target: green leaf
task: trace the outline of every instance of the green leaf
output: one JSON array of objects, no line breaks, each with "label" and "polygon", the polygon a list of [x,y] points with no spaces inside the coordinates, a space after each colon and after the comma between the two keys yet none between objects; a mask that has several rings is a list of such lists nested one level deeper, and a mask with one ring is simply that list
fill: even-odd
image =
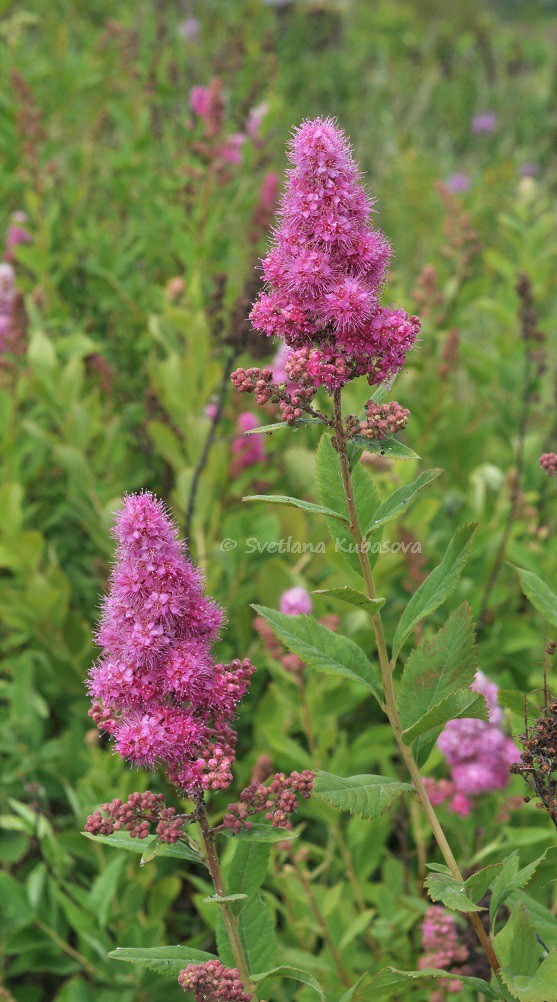
[{"label": "green leaf", "polygon": [[467,912],[474,912],[483,910],[467,894],[465,884],[449,874],[433,872],[426,877],[424,883],[428,890],[430,898],[434,901],[440,901],[452,910]]},{"label": "green leaf", "polygon": [[[127,831],[120,831],[110,835],[94,835],[88,832],[81,832],[85,837],[94,842],[104,844],[138,854],[143,855],[146,850],[145,841],[138,838],[132,839]],[[183,841],[172,844],[158,846],[156,855],[188,860],[195,862],[202,862],[201,857]]]},{"label": "green leaf", "polygon": [[268,844],[258,842],[252,839],[237,842],[233,858],[228,869],[226,881],[228,893],[232,895],[243,895],[250,897],[259,890],[264,881],[270,856],[270,849]]},{"label": "green leaf", "polygon": [[153,948],[118,948],[107,955],[112,959],[135,964],[153,971],[160,975],[175,979],[181,971],[191,963],[203,963],[207,961],[217,959],[214,954],[184,946],[165,946]]},{"label": "green leaf", "polygon": [[485,698],[481,695],[470,690],[457,690],[432,707],[420,720],[402,732],[402,738],[406,744],[410,744],[414,739],[431,731],[435,731],[436,737],[449,720],[465,718],[474,718],[488,721],[488,711]]},{"label": "green leaf", "polygon": [[349,524],[347,518],[332,509],[303,500],[280,495],[257,495],[253,496],[246,496],[241,499],[245,502],[259,502],[294,507],[314,514],[318,514],[330,517],[336,519],[345,524]]},{"label": "green leaf", "polygon": [[526,908],[521,904],[513,909],[507,923],[494,939],[494,949],[501,964],[499,975],[513,997],[528,1002],[557,1002],[557,951],[553,949],[548,956],[538,941],[534,927]]},{"label": "green leaf", "polygon": [[270,434],[276,431],[287,429],[296,430],[300,427],[306,425],[319,424],[323,424],[322,419],[309,417],[299,419],[293,424],[288,424],[282,421],[265,425],[241,433],[246,436],[258,434]]},{"label": "green leaf", "polygon": [[317,980],[310,973],[288,966],[280,966],[260,974],[254,975],[252,979],[256,985],[268,978],[277,977],[289,978],[304,984],[314,989],[322,1000],[325,1000],[325,995],[321,986]]},{"label": "green leaf", "polygon": [[359,435],[355,435],[350,440],[350,444],[353,443],[367,451],[377,453],[383,456],[398,460],[408,460],[421,458],[418,454],[395,438],[391,437],[386,437],[380,441],[374,440],[370,440],[363,436]]},{"label": "green leaf", "polygon": [[[453,716],[459,716],[459,709],[466,705],[465,699],[460,707],[450,706],[443,701],[460,690],[467,692],[469,700],[474,695],[469,688],[474,678],[477,665],[477,650],[475,645],[471,610],[466,603],[452,613],[444,627],[430,639],[422,642],[410,655],[405,665],[401,680],[398,700],[403,728],[409,729],[424,718],[427,724],[423,731],[423,736],[413,750],[419,764],[423,765],[430,753],[445,722]],[[433,707],[438,707],[437,714],[439,718],[437,728],[432,722],[432,716],[428,716]],[[411,738],[405,738],[408,744]]]},{"label": "green leaf", "polygon": [[354,588],[346,586],[332,588],[315,590],[312,594],[332,596],[355,606],[363,608],[373,616],[382,608],[385,603],[385,598],[370,599],[366,595]]},{"label": "green leaf", "polygon": [[[334,448],[328,435],[323,435],[318,446],[316,461],[316,477],[320,503],[343,516],[347,524],[338,524],[337,520],[327,519],[328,528],[335,545],[335,550],[341,553],[352,568],[361,576],[361,569],[358,553],[353,551],[354,541],[348,526],[349,516],[342,477],[339,457]],[[351,476],[355,505],[360,525],[366,525],[372,520],[380,503],[376,490],[370,477],[364,468],[359,464],[352,469]]]},{"label": "green leaf", "polygon": [[[499,999],[502,997],[495,986],[487,982],[482,979],[471,976],[464,976],[459,973],[457,979],[467,986],[482,994],[489,999]],[[392,973],[397,975],[404,979],[410,978],[415,979],[427,978],[442,979],[447,979],[447,970],[432,968],[425,968],[419,971],[401,971],[394,968],[388,968]]]},{"label": "green leaf", "polygon": [[247,900],[247,894],[243,893],[237,893],[239,894],[220,895],[214,894],[203,899],[203,903],[216,904],[223,904]]},{"label": "green leaf", "polygon": [[543,580],[534,573],[524,568],[516,567],[523,592],[534,606],[548,621],[552,626],[557,627],[557,597]]},{"label": "green leaf", "polygon": [[468,557],[477,525],[473,523],[459,528],[453,537],[440,564],[433,570],[411,598],[399,622],[393,643],[393,662],[395,661],[404,641],[419,621],[439,607],[453,592]]},{"label": "green leaf", "polygon": [[520,869],[518,852],[512,853],[504,862],[502,870],[493,883],[490,907],[490,920],[493,927],[498,910],[507,898],[516,891],[525,887],[530,881],[538,867],[544,862],[548,855],[557,852],[556,848],[552,846],[544,851],[537,859]]},{"label": "green leaf", "polygon": [[373,820],[389,809],[402,793],[413,789],[411,784],[400,782],[388,777],[373,775],[359,775],[345,778],[319,771],[316,777],[314,789],[315,794],[332,806],[351,813],[360,815],[367,820]]},{"label": "green leaf", "polygon": [[[248,902],[238,916],[238,933],[250,974],[254,975],[265,972],[274,967],[276,958],[276,938],[272,916],[269,909],[261,897],[257,895]],[[223,963],[235,968],[235,960],[228,939],[221,912],[219,912],[216,936],[219,956]]]},{"label": "green leaf", "polygon": [[379,681],[372,665],[362,649],[351,640],[328,629],[320,624],[312,617],[302,614],[298,616],[290,616],[269,608],[253,605],[254,610],[270,625],[274,633],[289,650],[294,653],[312,670],[326,674],[340,676],[363,684],[381,704],[382,693]]},{"label": "green leaf", "polygon": [[286,841],[293,841],[298,837],[298,833],[287,829],[279,829],[271,825],[254,823],[250,829],[244,829],[236,833],[228,829],[221,829],[218,833],[227,838],[239,841],[262,843],[272,843]]},{"label": "green leaf", "polygon": [[399,488],[377,509],[372,523],[362,528],[364,538],[384,524],[394,519],[407,510],[416,495],[441,475],[443,471],[439,467],[420,474],[416,480]]},{"label": "green leaf", "polygon": [[503,863],[499,862],[490,865],[476,872],[465,881],[465,885],[466,891],[471,900],[477,903],[482,899],[496,878],[503,868]]}]

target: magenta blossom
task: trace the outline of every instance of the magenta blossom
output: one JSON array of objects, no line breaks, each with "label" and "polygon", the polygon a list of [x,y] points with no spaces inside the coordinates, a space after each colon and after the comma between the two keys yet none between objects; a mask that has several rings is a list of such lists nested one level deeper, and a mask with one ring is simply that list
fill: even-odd
[{"label": "magenta blossom", "polygon": [[469,191],[471,186],[471,180],[469,175],[464,172],[455,172],[447,177],[444,182],[444,186],[451,194],[463,194]]},{"label": "magenta blossom", "polygon": [[183,544],[178,541],[176,528],[160,501],[148,493],[130,495],[116,518],[114,533],[119,545],[97,637],[103,653],[90,671],[88,686],[94,701],[90,714],[99,727],[113,737],[116,751],[133,765],[152,768],[158,764],[165,765],[168,777],[179,789],[191,795],[200,790],[225,788],[230,782],[236,736],[230,722],[254,670],[248,661],[235,661],[230,665],[214,664],[210,648],[219,631],[223,618],[221,609],[203,593],[201,574],[185,556]]},{"label": "magenta blossom", "polygon": [[27,214],[21,211],[12,213],[6,237],[5,260],[8,262],[14,262],[14,256],[13,251],[17,246],[32,243],[32,237],[24,225],[27,221]]},{"label": "magenta blossom", "polygon": [[281,612],[288,615],[295,616],[302,614],[310,615],[313,603],[309,593],[302,587],[296,586],[282,593],[280,600],[279,607]]},{"label": "magenta blossom", "polygon": [[189,101],[190,110],[197,116],[203,120],[210,116],[212,103],[211,92],[210,87],[199,86],[195,86],[190,90]]},{"label": "magenta blossom", "polygon": [[449,806],[456,813],[466,816],[470,809],[470,798],[502,789],[508,785],[510,765],[519,760],[519,751],[515,744],[502,730],[503,712],[498,701],[498,688],[482,671],[478,671],[471,688],[484,696],[488,707],[488,722],[473,718],[456,719],[448,722],[438,739],[437,745],[445,757],[451,769],[451,787],[441,799],[453,798]]},{"label": "magenta blossom", "polygon": [[264,442],[261,435],[254,435],[246,436],[245,433],[258,427],[261,423],[257,415],[251,412],[244,412],[238,416],[237,424],[241,434],[233,439],[231,450],[234,457],[231,473],[235,474],[258,463],[264,462],[266,458]]},{"label": "magenta blossom", "polygon": [[254,327],[269,336],[277,336],[293,349],[305,351],[304,361],[314,386],[326,385],[331,390],[357,375],[366,375],[372,385],[387,379],[399,370],[419,331],[419,321],[402,310],[382,307],[379,298],[390,258],[390,246],[382,233],[369,225],[372,202],[364,190],[347,138],[332,119],[305,121],[296,131],[290,147],[291,168],[280,212],[281,219],[271,251],[262,263],[268,290],[261,295],[250,313]]},{"label": "magenta blossom", "polygon": [[493,133],[497,125],[497,116],[495,112],[487,111],[474,116],[471,125],[471,131],[475,134],[489,134]]}]

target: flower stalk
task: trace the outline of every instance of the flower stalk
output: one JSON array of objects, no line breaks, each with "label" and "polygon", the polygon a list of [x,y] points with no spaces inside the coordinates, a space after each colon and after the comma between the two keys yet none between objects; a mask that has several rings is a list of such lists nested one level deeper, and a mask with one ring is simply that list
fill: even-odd
[{"label": "flower stalk", "polygon": [[[393,682],[393,667],[388,656],[384,631],[380,611],[371,616],[377,649],[384,695],[383,707],[393,731],[398,748],[408,770],[417,796],[445,862],[452,876],[464,883],[462,874],[425,789],[418,767],[411,750],[402,739],[402,726],[397,707]],[[369,558],[365,547],[357,513],[344,431],[342,408],[342,391],[339,387],[333,392],[335,436],[334,444],[339,457],[343,485],[349,516],[349,529],[356,546],[367,596],[373,600],[377,597]],[[477,915],[469,912],[469,919],[494,972],[498,971],[500,966],[490,939]]]}]

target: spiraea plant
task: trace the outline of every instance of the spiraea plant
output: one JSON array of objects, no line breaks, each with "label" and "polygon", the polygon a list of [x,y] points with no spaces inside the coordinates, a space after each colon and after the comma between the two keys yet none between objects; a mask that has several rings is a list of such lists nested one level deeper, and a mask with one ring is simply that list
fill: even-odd
[{"label": "spiraea plant", "polygon": [[[233,719],[254,670],[249,660],[214,665],[211,650],[222,622],[222,611],[204,595],[201,579],[177,540],[177,531],[161,503],[150,494],[130,495],[116,521],[117,558],[98,636],[103,653],[91,672],[92,716],[123,758],[141,768],[161,767],[186,808],[167,806],[161,793],[136,792],[125,802],[110,800],[87,820],[87,836],[129,849],[144,845],[143,861],[165,854],[206,869],[215,889],[207,901],[220,911],[215,934],[218,956],[183,946],[120,949],[112,956],[174,975],[195,1000],[273,998],[268,979],[295,979],[323,999],[349,1001],[422,995],[435,980],[433,999],[459,990],[490,999],[556,1001],[557,949],[547,945],[517,892],[524,888],[547,854],[520,869],[515,851],[486,865],[471,847],[462,864],[463,847],[446,831],[435,808],[450,795],[453,810],[465,816],[482,793],[503,787],[519,752],[507,733],[496,687],[480,672],[472,611],[467,603],[459,605],[435,632],[423,623],[454,594],[473,545],[475,524],[458,527],[441,560],[409,598],[390,637],[381,614],[389,596],[377,593],[374,574],[383,527],[401,515],[442,472],[434,468],[381,498],[362,460],[369,453],[399,460],[419,458],[395,436],[409,424],[409,411],[390,397],[393,382],[419,336],[419,319],[382,301],[391,249],[384,235],[370,224],[371,205],[345,135],[333,120],[305,121],[293,135],[290,168],[272,248],[262,264],[266,286],[251,310],[253,327],[284,345],[284,380],[267,368],[241,367],[231,376],[238,391],[254,394],[256,403],[277,405],[280,422],[248,431],[248,435],[309,425],[322,431],[316,454],[318,503],[281,495],[252,496],[246,501],[296,507],[326,523],[337,551],[347,558],[350,582],[319,592],[365,611],[369,619],[369,650],[312,616],[307,596],[279,611],[256,604],[260,635],[268,631],[309,670],[350,681],[378,705],[392,733],[395,750],[383,774],[337,775],[322,768],[255,778],[234,803],[215,812],[210,798],[231,784],[236,742]],[[322,986],[310,955],[306,968],[281,965],[271,945],[273,918],[260,892],[266,871],[268,842],[295,839],[290,820],[300,800],[313,795],[332,807],[368,821],[370,846],[379,817],[405,801],[414,823],[420,893],[431,899],[423,908],[422,959],[416,971],[391,968],[371,940],[369,966],[350,975],[340,948],[331,938],[312,889],[300,867],[300,851],[292,851],[286,872],[298,875],[338,977]],[[441,794],[422,774],[438,741],[453,772]],[[551,619],[557,600],[530,571],[521,571],[522,585]],[[360,413],[347,412],[346,400],[357,380],[370,386]],[[346,850],[347,879],[358,888],[358,875]]]}]

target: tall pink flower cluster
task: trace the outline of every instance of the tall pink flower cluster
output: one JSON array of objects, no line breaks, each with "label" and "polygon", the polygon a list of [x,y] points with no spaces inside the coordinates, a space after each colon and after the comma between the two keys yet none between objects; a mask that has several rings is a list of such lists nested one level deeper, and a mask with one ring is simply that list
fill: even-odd
[{"label": "tall pink flower cluster", "polygon": [[471,688],[485,697],[488,706],[489,718],[488,722],[472,718],[453,720],[446,725],[437,742],[451,769],[451,782],[443,787],[439,783],[436,791],[432,780],[430,784],[433,799],[438,803],[451,797],[450,807],[456,813],[466,816],[471,808],[471,797],[496,791],[508,785],[510,766],[519,760],[519,750],[502,729],[503,713],[498,700],[498,687],[479,670]]},{"label": "tall pink flower cluster", "polygon": [[100,729],[113,736],[116,751],[133,765],[151,768],[158,764],[165,765],[169,778],[179,789],[191,795],[203,789],[223,789],[230,783],[236,736],[231,723],[237,705],[245,693],[254,670],[249,661],[234,661],[231,665],[213,664],[211,647],[223,620],[221,609],[204,594],[200,573],[186,557],[176,528],[161,502],[149,493],[130,495],[116,519],[114,533],[118,543],[116,560],[97,638],[103,652],[89,674],[89,689],[94,701],[90,714]]},{"label": "tall pink flower cluster", "polygon": [[277,336],[293,349],[292,361],[299,352],[315,386],[325,385],[331,390],[357,375],[366,375],[371,386],[381,382],[400,370],[419,330],[419,320],[400,309],[383,308],[379,299],[390,257],[390,246],[382,233],[368,224],[372,203],[364,189],[347,138],[332,119],[304,121],[296,131],[290,147],[291,168],[280,212],[281,220],[272,249],[263,262],[263,273],[269,289],[261,295],[251,311],[252,326],[269,336]]},{"label": "tall pink flower cluster", "polygon": [[[424,953],[420,958],[418,965],[420,969],[434,968],[446,970],[451,974],[454,967],[465,963],[469,957],[469,950],[460,941],[455,917],[441,907],[433,905],[429,908],[424,917],[422,928],[422,946]],[[459,979],[442,979],[440,983],[441,987],[451,993],[458,993],[463,989],[463,984]],[[440,1002],[444,995],[436,992],[432,995],[432,1002]]]},{"label": "tall pink flower cluster", "polygon": [[543,453],[539,459],[540,468],[550,477],[557,474],[557,453]]}]

